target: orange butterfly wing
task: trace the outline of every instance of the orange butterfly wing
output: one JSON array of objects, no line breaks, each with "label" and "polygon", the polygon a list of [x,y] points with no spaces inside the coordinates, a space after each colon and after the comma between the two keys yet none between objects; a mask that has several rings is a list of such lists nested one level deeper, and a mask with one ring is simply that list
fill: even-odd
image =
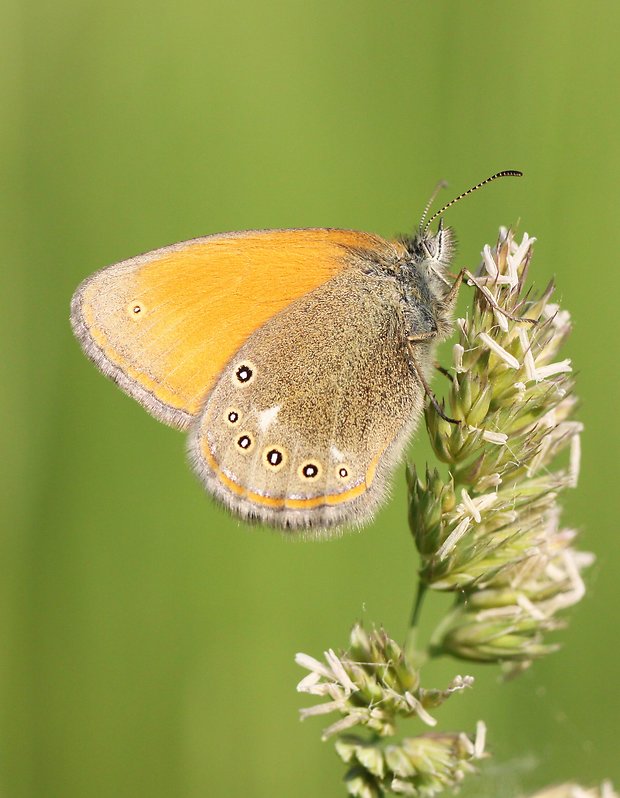
[{"label": "orange butterfly wing", "polygon": [[253,332],[296,299],[303,296],[348,267],[352,250],[366,250],[378,254],[393,253],[396,245],[371,234],[337,229],[295,229],[218,234],[165,247],[105,268],[84,281],[73,295],[71,322],[84,350],[100,369],[158,419],[184,429],[199,410],[223,367]]}]

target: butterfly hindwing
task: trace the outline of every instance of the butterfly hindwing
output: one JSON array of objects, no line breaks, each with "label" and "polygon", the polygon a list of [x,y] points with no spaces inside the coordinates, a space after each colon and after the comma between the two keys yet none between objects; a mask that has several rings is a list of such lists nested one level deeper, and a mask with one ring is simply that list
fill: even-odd
[{"label": "butterfly hindwing", "polygon": [[408,361],[404,327],[395,283],[362,268],[358,262],[301,298],[297,299],[250,336],[225,366],[190,434],[190,459],[208,490],[227,506],[244,517],[277,526],[321,528],[337,524],[367,521],[384,493],[386,481],[421,411],[423,394]]}]

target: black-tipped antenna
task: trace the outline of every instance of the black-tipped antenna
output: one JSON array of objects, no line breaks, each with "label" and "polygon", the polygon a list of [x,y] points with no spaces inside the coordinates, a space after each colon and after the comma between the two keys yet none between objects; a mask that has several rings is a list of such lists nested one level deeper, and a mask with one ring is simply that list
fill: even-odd
[{"label": "black-tipped antenna", "polygon": [[421,234],[422,232],[425,220],[430,208],[434,202],[440,191],[448,186],[448,182],[445,180],[440,180],[435,187],[425,207],[420,220],[418,228],[418,233]]},{"label": "black-tipped antenna", "polygon": [[[503,170],[485,179],[461,194],[446,204],[431,216],[424,227],[422,235],[426,233],[431,224],[435,219],[443,214],[446,210],[465,197],[487,184],[499,178],[511,176],[519,177],[524,175],[521,171],[515,170]],[[423,219],[428,211],[428,207],[423,215]],[[438,188],[433,195],[433,200],[436,195]],[[421,221],[420,228],[423,226]]]}]

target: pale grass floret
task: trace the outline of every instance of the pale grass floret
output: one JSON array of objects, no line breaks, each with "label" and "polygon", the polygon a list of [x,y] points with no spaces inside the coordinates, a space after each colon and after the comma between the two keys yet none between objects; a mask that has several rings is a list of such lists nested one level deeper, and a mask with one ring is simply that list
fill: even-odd
[{"label": "pale grass floret", "polygon": [[510,248],[511,252],[508,257],[509,265],[512,261],[512,266],[517,270],[521,266],[533,244],[537,239],[534,237],[529,237],[526,231],[520,244],[517,245],[513,252],[513,245],[517,243],[513,241]]},{"label": "pale grass floret", "polygon": [[424,723],[432,727],[436,726],[437,720],[430,715],[425,709],[419,700],[413,696],[410,692],[406,691],[404,695],[407,703],[415,712],[418,718]]},{"label": "pale grass floret", "polygon": [[454,368],[456,373],[463,373],[465,370],[463,366],[463,356],[465,351],[463,346],[459,344],[455,344],[453,348],[453,352]]},{"label": "pale grass floret", "polygon": [[532,352],[528,334],[524,327],[520,327],[518,330],[519,339],[524,358],[524,364],[528,381],[529,380],[538,381],[539,377]]},{"label": "pale grass floret", "polygon": [[479,489],[485,491],[491,488],[495,488],[499,487],[502,483],[502,478],[498,472],[481,477],[478,483]]},{"label": "pale grass floret", "polygon": [[325,653],[325,657],[331,668],[336,678],[343,686],[347,694],[355,692],[358,688],[349,677],[344,668],[340,660],[332,649],[330,649]]},{"label": "pale grass floret", "polygon": [[[354,713],[347,715],[324,729],[321,735],[321,739],[325,741],[334,735],[339,734],[359,724],[361,719]],[[305,719],[303,713],[300,711],[301,719]]]},{"label": "pale grass floret", "polygon": [[439,560],[445,559],[453,550],[457,544],[466,534],[471,524],[471,517],[465,517],[455,528],[437,551],[437,556]]},{"label": "pale grass floret", "polygon": [[475,681],[473,676],[467,675],[464,676],[460,675],[456,675],[446,691],[447,692],[458,692],[465,689],[472,687]]},{"label": "pale grass floret", "polygon": [[499,274],[498,267],[494,259],[490,246],[487,243],[483,248],[482,254],[485,267],[488,274],[492,279],[498,278]]},{"label": "pale grass floret", "polygon": [[332,671],[322,663],[309,655],[302,652],[295,654],[295,662],[302,667],[328,679],[333,679],[334,675]]},{"label": "pale grass floret", "polygon": [[320,674],[313,672],[311,672],[298,683],[296,688],[298,692],[303,692],[315,695],[326,695],[328,688],[326,684],[320,682]]},{"label": "pale grass floret", "polygon": [[536,369],[537,377],[538,381],[547,379],[552,376],[562,373],[568,373],[572,371],[571,360],[566,358],[565,360],[541,366]]},{"label": "pale grass floret", "polygon": [[524,594],[519,594],[516,599],[518,605],[535,620],[542,620],[546,618],[546,614]]},{"label": "pale grass floret", "polygon": [[492,310],[497,323],[500,328],[503,332],[508,332],[509,328],[508,319],[499,307],[493,307]]},{"label": "pale grass floret", "polygon": [[543,309],[542,314],[543,319],[548,320],[552,320],[553,324],[556,329],[561,331],[566,330],[570,327],[571,321],[571,316],[569,310],[561,309],[559,304],[557,303],[548,302]]},{"label": "pale grass floret", "polygon": [[[498,500],[498,496],[496,492],[487,493],[472,498],[464,487],[461,491],[462,505],[458,505],[456,509],[456,513],[466,513],[470,515],[476,523],[481,523],[482,518],[481,513],[487,510],[496,504]],[[497,478],[500,475],[490,475]]]},{"label": "pale grass floret", "polygon": [[462,499],[465,510],[469,513],[476,523],[480,523],[481,519],[480,511],[479,510],[474,502],[470,497],[466,489],[464,487],[461,492]]},{"label": "pale grass floret", "polygon": [[520,364],[518,360],[498,343],[486,332],[480,332],[479,337],[486,345],[489,349],[493,352],[509,366],[514,369],[520,369]]},{"label": "pale grass floret", "polygon": [[[489,443],[500,445],[505,445],[508,440],[508,436],[506,433],[498,432],[491,430],[486,429],[482,431],[482,436],[483,440]],[[479,430],[476,428],[471,428],[475,431]]]},{"label": "pale grass floret", "polygon": [[478,720],[476,727],[476,732],[474,742],[474,756],[478,759],[483,757],[485,751],[487,728],[485,723],[482,720]]},{"label": "pale grass floret", "polygon": [[344,700],[337,700],[314,705],[300,710],[300,717],[302,720],[309,717],[327,714],[344,709]]}]

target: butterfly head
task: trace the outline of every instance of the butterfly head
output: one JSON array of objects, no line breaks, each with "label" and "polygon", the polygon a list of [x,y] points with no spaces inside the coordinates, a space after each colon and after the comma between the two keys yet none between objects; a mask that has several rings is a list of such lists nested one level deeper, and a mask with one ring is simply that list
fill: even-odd
[{"label": "butterfly head", "polygon": [[418,229],[417,233],[412,237],[404,240],[405,245],[409,253],[416,264],[423,264],[440,273],[446,272],[452,261],[456,247],[456,238],[453,228],[445,227],[441,219],[437,230],[434,234],[427,227]]}]

